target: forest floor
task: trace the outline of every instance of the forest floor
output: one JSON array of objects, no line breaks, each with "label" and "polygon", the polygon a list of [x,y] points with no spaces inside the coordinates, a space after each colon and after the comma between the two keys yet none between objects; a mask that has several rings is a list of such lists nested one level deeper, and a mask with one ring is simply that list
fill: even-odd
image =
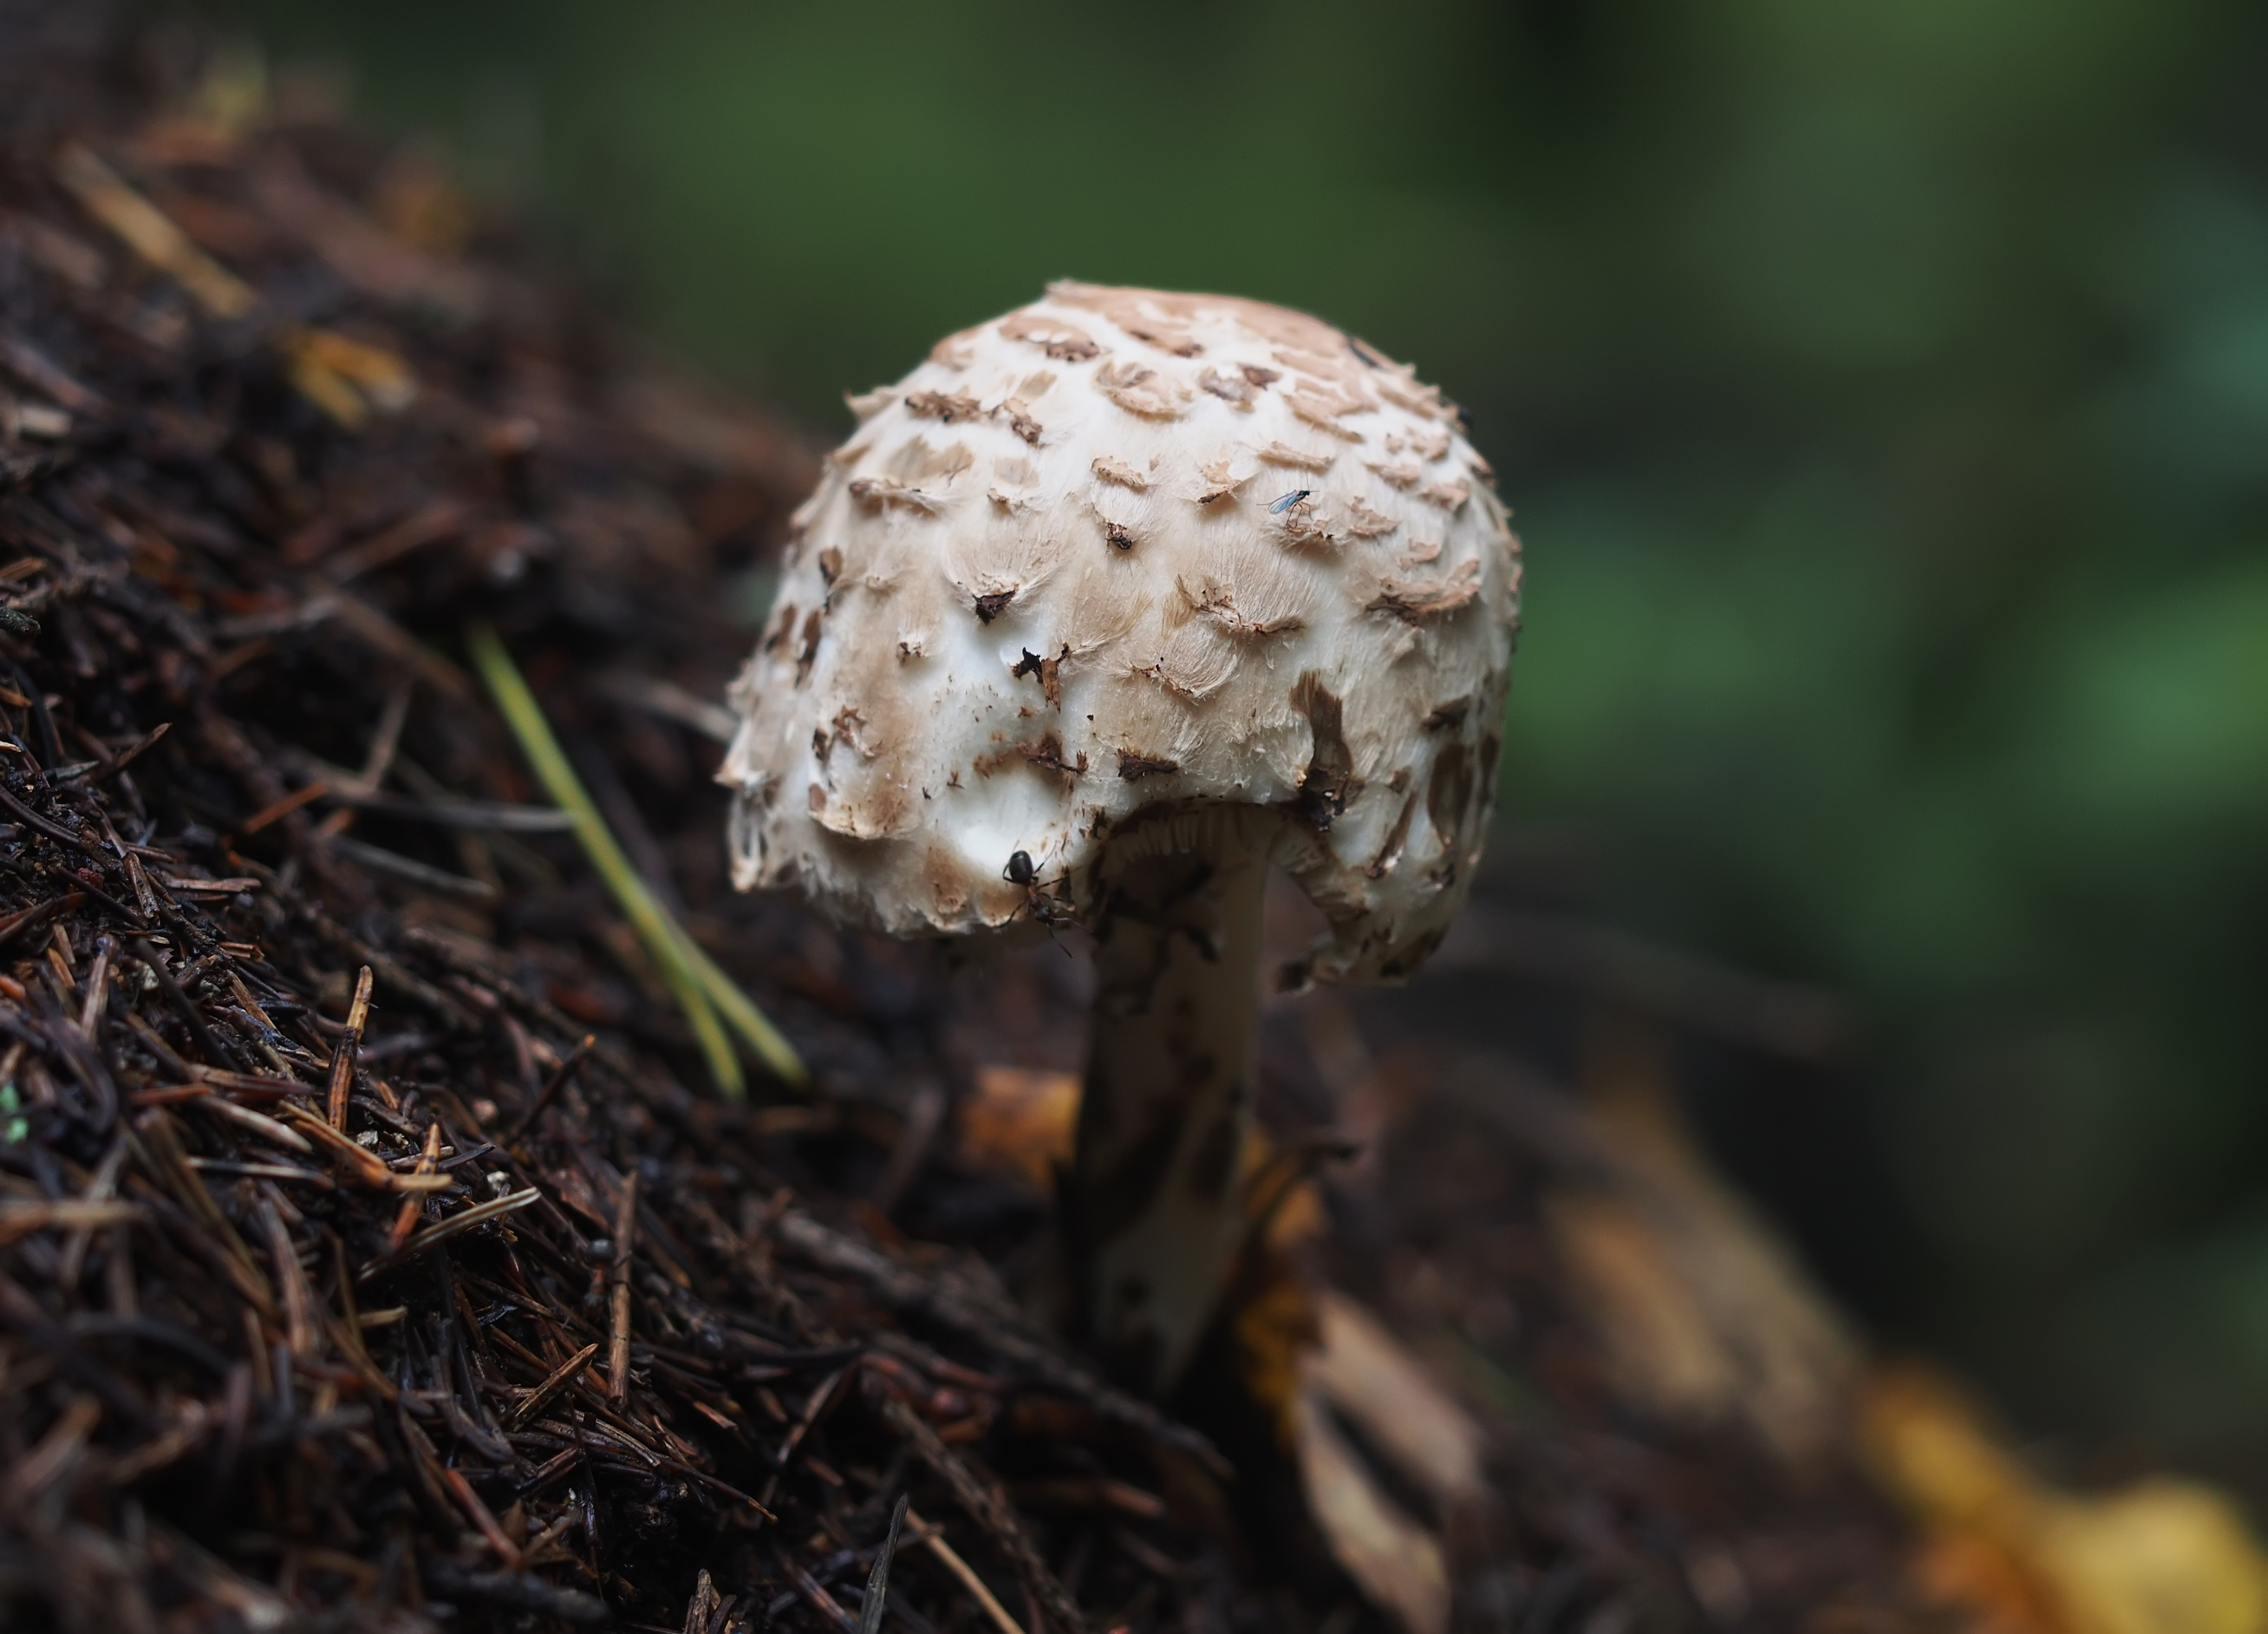
[{"label": "forest floor", "polygon": [[[1253,1249],[1190,1387],[1162,1410],[1117,1393],[1027,1314],[1079,1065],[1086,968],[1074,937],[970,953],[840,933],[789,902],[735,896],[724,872],[720,696],[752,638],[770,551],[817,467],[808,443],[762,413],[655,366],[418,154],[369,138],[287,85],[261,104],[174,38],[88,36],[18,11],[0,64],[0,1601],[18,1628],[858,1628],[932,1630],[1566,1630],[1933,1627],[1904,1527],[1858,1469],[1861,1351],[1680,1131],[1668,1065],[1681,1019],[1549,926],[1476,920],[1519,959],[1568,963],[1557,1005],[1582,1067],[1572,1090],[1504,1051],[1445,1045],[1392,1005],[1321,992],[1270,1003]],[[726,1099],[667,979],[526,760],[473,659],[480,628],[497,631],[644,887],[790,1037],[810,1074],[798,1087],[750,1063],[747,1099]]]}]

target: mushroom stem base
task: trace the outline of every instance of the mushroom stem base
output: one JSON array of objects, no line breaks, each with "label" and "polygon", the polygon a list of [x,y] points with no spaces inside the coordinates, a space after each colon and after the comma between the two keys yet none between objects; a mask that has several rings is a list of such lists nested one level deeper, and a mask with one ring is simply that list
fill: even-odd
[{"label": "mushroom stem base", "polygon": [[1090,1343],[1121,1380],[1156,1395],[1170,1389],[1204,1333],[1243,1234],[1240,1159],[1249,1122],[1267,844],[1247,824],[1207,823],[1199,847],[1140,853],[1109,872],[1108,894],[1095,923],[1098,985],[1067,1213],[1079,1310]]}]

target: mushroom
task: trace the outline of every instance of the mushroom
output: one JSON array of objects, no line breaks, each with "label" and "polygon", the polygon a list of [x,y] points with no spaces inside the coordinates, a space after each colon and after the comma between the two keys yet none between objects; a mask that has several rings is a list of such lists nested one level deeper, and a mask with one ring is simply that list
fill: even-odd
[{"label": "mushroom", "polygon": [[1273,865],[1302,887],[1329,927],[1279,982],[1395,980],[1439,944],[1469,888],[1490,816],[1520,578],[1518,543],[1454,408],[1405,367],[1308,315],[1244,299],[1064,283],[1031,305],[945,340],[901,383],[850,401],[862,422],[795,517],[773,611],[732,696],[740,721],[720,779],[735,790],[730,835],[736,885],[794,887],[838,919],[904,937],[1078,922],[1094,931],[1098,985],[1075,1158],[1064,1205],[1077,1327],[1123,1378],[1157,1392],[1171,1387],[1202,1336],[1242,1239],[1240,1155],[1249,1122],[1264,879]]}]

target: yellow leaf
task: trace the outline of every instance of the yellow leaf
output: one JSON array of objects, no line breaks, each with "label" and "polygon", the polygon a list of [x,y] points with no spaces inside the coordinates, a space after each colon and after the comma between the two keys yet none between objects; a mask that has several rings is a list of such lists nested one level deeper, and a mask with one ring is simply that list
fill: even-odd
[{"label": "yellow leaf", "polygon": [[2268,1565],[2232,1502],[2199,1483],[2156,1477],[2100,1499],[2057,1501],[2042,1515],[2034,1546],[2040,1566],[2066,1606],[2073,1634],[2253,1634],[2268,1626]]},{"label": "yellow leaf", "polygon": [[958,1110],[958,1141],[963,1157],[976,1167],[1019,1175],[1042,1196],[1052,1191],[1056,1167],[1069,1163],[1072,1154],[1080,1093],[1080,1080],[1071,1073],[1001,1065],[980,1066],[973,1093],[963,1100]]},{"label": "yellow leaf", "polygon": [[396,353],[324,328],[303,326],[290,332],[284,342],[293,386],[337,423],[350,430],[360,428],[372,412],[387,415],[402,411],[415,400],[418,382],[409,364]]},{"label": "yellow leaf", "polygon": [[92,214],[147,262],[173,277],[212,316],[225,320],[241,319],[260,305],[258,294],[195,245],[179,225],[85,147],[74,142],[63,148],[55,163],[55,178]]},{"label": "yellow leaf", "polygon": [[2268,1562],[2233,1502],[2203,1484],[2156,1477],[2102,1497],[2067,1494],[2041,1482],[1997,1439],[1973,1408],[1943,1380],[1917,1368],[1900,1368],[1882,1374],[1870,1390],[1862,1421],[1862,1446],[1878,1481],[1915,1514],[1932,1535],[1918,1571],[1924,1586],[1946,1601],[1967,1606],[1996,1629],[2066,1634],[2262,1634],[2268,1630]]}]

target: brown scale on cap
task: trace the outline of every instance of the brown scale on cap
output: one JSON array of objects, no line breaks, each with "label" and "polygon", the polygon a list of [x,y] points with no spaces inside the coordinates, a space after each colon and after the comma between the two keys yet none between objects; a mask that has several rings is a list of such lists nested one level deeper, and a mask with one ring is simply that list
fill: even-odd
[{"label": "brown scale on cap", "polygon": [[1367,540],[1386,537],[1397,530],[1402,524],[1395,518],[1374,510],[1358,495],[1346,501],[1349,519],[1344,529],[1350,537],[1359,540]]},{"label": "brown scale on cap", "polygon": [[1334,451],[1309,452],[1286,445],[1280,442],[1272,442],[1257,452],[1257,458],[1265,462],[1302,471],[1320,472],[1329,469],[1337,457]]},{"label": "brown scale on cap", "polygon": [[965,392],[949,394],[936,391],[909,393],[904,400],[907,412],[917,417],[933,418],[950,423],[955,420],[973,420],[983,412],[977,399]]},{"label": "brown scale on cap", "polygon": [[1240,373],[1227,374],[1211,369],[1201,371],[1198,379],[1199,388],[1248,411],[1257,400],[1257,388]]},{"label": "brown scale on cap", "polygon": [[818,656],[823,628],[822,612],[818,608],[814,608],[806,615],[802,628],[800,643],[795,661],[796,683],[799,688],[806,682]]},{"label": "brown scale on cap", "polygon": [[1012,675],[1020,678],[1028,675],[1038,678],[1049,708],[1059,710],[1062,697],[1061,665],[1070,655],[1070,648],[1066,644],[1056,658],[1043,658],[1026,648],[1019,661],[1011,669]]},{"label": "brown scale on cap", "polygon": [[1426,584],[1384,582],[1368,609],[1385,614],[1413,625],[1422,625],[1453,615],[1471,604],[1481,593],[1481,562],[1475,560],[1463,563],[1454,573],[1441,580]]},{"label": "brown scale on cap", "polygon": [[1130,750],[1121,749],[1117,756],[1118,775],[1123,780],[1132,781],[1149,777],[1170,775],[1179,770],[1178,763],[1168,757],[1145,754]]},{"label": "brown scale on cap", "polygon": [[997,328],[1003,338],[1025,342],[1041,348],[1049,357],[1068,362],[1087,362],[1100,355],[1100,350],[1085,331],[1073,324],[1027,312],[1009,315]]}]

